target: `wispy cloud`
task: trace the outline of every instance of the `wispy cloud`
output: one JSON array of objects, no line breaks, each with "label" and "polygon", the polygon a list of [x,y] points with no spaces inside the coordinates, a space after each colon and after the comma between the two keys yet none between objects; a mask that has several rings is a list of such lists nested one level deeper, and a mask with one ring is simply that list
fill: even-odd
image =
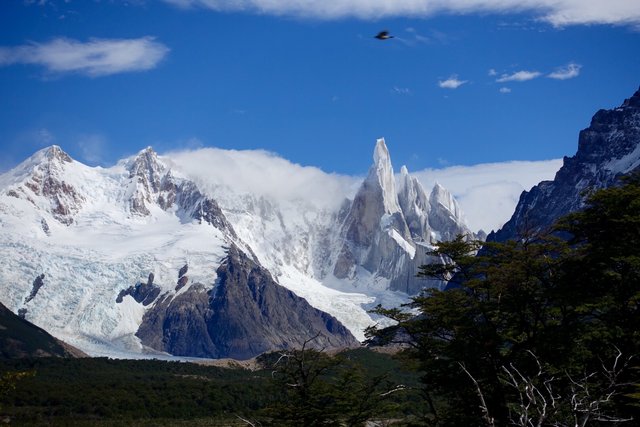
[{"label": "wispy cloud", "polygon": [[487,74],[489,75],[487,76],[495,76],[497,75],[497,71],[496,70],[492,68],[493,69],[489,69]]},{"label": "wispy cloud", "polygon": [[[261,150],[229,150],[214,148],[203,148],[195,150],[184,150],[167,153],[169,159],[206,189],[213,192],[221,186],[231,188],[236,192],[258,195],[273,200],[300,201],[323,208],[336,209],[346,197],[352,197],[359,179],[342,175],[324,173],[320,168],[295,164],[275,154]],[[213,169],[210,165],[217,165]]]},{"label": "wispy cloud", "polygon": [[512,215],[520,195],[522,191],[527,190],[541,181],[552,179],[562,164],[561,158],[547,161],[513,161],[509,162],[480,164],[472,166],[452,166],[440,169],[427,169],[413,173],[421,182],[427,191],[431,189],[436,181],[449,190],[457,199],[464,213],[471,229],[475,231],[482,229],[488,232],[500,228]]},{"label": "wispy cloud", "polygon": [[439,44],[448,44],[450,37],[446,34],[434,29],[429,29],[425,35],[413,27],[407,27],[405,30],[407,37],[401,37],[395,36],[398,40],[409,46],[414,46],[422,44],[426,45]]},{"label": "wispy cloud", "polygon": [[513,92],[512,91],[510,88],[506,87],[501,87],[499,90],[499,92],[504,94],[509,93]]},{"label": "wispy cloud", "polygon": [[549,78],[560,80],[565,80],[574,78],[578,76],[580,72],[582,66],[578,64],[574,63],[569,63],[567,66],[558,68],[553,72],[547,75],[548,79]]},{"label": "wispy cloud", "polygon": [[411,90],[408,88],[401,88],[403,87],[394,86],[391,90],[392,93],[398,95],[411,95]]},{"label": "wispy cloud", "polygon": [[535,71],[531,71],[521,70],[523,71],[518,71],[511,74],[502,74],[496,81],[500,83],[507,82],[514,82],[512,81],[521,82],[531,80],[539,77],[542,73]]},{"label": "wispy cloud", "polygon": [[456,89],[462,85],[468,82],[467,80],[459,80],[457,75],[451,75],[448,79],[439,81],[437,85],[441,88],[450,89]]},{"label": "wispy cloud", "polygon": [[104,162],[104,156],[108,145],[107,140],[103,135],[97,134],[88,134],[84,135],[80,135],[76,142],[82,160],[91,164],[100,164]]},{"label": "wispy cloud", "polygon": [[[275,154],[260,150],[229,150],[214,148],[203,148],[194,150],[183,150],[166,153],[168,159],[205,189],[216,195],[222,185],[233,189],[235,194],[252,194],[273,200],[303,202],[322,208],[337,209],[345,197],[353,197],[363,178],[327,173],[317,168],[295,164]],[[452,166],[436,169],[425,169],[411,174],[417,177],[429,193],[436,181],[451,191],[458,200],[472,229],[489,231],[498,228],[511,217],[521,192],[544,180],[551,179],[562,164],[562,159],[544,161],[519,161],[483,164],[472,166]],[[443,167],[448,163],[445,159],[437,159]]]},{"label": "wispy cloud", "polygon": [[58,38],[45,43],[33,43],[12,47],[0,47],[0,66],[7,66],[17,64],[29,64],[42,66],[50,73],[56,74],[75,73],[95,77],[127,72],[148,70],[154,68],[169,53],[169,48],[158,42],[152,37],[144,37],[135,39],[90,39],[88,43],[66,38]]},{"label": "wispy cloud", "polygon": [[413,36],[413,40],[416,42],[423,43],[427,44],[432,43],[432,39],[426,36],[419,34],[416,29],[412,27],[408,27],[405,31],[409,33]]},{"label": "wispy cloud", "polygon": [[601,0],[523,0],[519,1],[491,0],[418,0],[403,1],[373,0],[334,0],[312,1],[286,0],[163,0],[166,2],[182,8],[198,7],[221,11],[235,11],[277,15],[287,15],[311,17],[318,19],[336,19],[348,17],[354,17],[362,19],[378,19],[386,17],[425,17],[440,14],[451,14],[494,13],[498,14],[530,12],[537,18],[557,26],[585,24],[603,24],[636,25],[640,24],[640,11],[635,0],[610,0],[605,2]]}]

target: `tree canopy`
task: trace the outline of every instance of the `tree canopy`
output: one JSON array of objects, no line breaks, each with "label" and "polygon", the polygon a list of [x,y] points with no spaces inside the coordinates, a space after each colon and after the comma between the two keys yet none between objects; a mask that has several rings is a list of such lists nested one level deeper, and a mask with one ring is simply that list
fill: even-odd
[{"label": "tree canopy", "polygon": [[[425,417],[426,424],[442,426],[481,425],[579,425],[594,425],[615,420],[640,419],[633,395],[633,384],[638,384],[637,369],[640,353],[640,175],[629,176],[618,186],[596,192],[589,197],[583,210],[566,216],[547,232],[523,235],[517,241],[497,242],[468,242],[462,235],[450,242],[442,242],[429,254],[443,258],[446,264],[421,265],[419,276],[452,279],[449,290],[427,289],[407,305],[420,314],[411,317],[401,310],[378,307],[375,311],[399,321],[395,331],[369,331],[369,335],[388,340],[404,335],[410,345],[406,353],[420,364],[425,394],[429,409]],[[544,416],[533,424],[517,424],[532,418],[521,418],[526,387],[547,396]],[[580,398],[586,406],[576,405]]]}]

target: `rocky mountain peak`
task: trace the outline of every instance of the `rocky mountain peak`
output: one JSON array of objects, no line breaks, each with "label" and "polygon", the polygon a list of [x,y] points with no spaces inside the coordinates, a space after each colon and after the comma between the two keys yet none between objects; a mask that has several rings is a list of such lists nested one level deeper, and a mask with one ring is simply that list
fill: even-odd
[{"label": "rocky mountain peak", "polygon": [[423,187],[416,177],[409,175],[407,167],[402,165],[399,182],[398,195],[399,204],[403,213],[412,238],[417,241],[429,241],[430,230],[428,218],[430,210],[429,199]]},{"label": "rocky mountain peak", "polygon": [[131,178],[138,176],[148,182],[154,192],[158,191],[160,187],[160,183],[162,176],[166,168],[163,164],[161,164],[156,153],[151,146],[141,150],[130,165],[129,170]]},{"label": "rocky mountain peak", "polygon": [[13,184],[7,192],[9,196],[23,199],[28,201],[39,209],[44,209],[50,212],[55,219],[66,225],[70,225],[73,221],[73,216],[81,207],[84,201],[84,197],[69,180],[68,167],[73,163],[73,159],[56,144],[39,151],[5,175]]},{"label": "rocky mountain peak", "polygon": [[622,105],[622,108],[629,107],[631,107],[640,108],[640,87],[630,98],[626,99],[625,100]]},{"label": "rocky mountain peak", "polygon": [[159,161],[158,157],[155,151],[149,146],[139,152],[129,165],[129,176],[134,187],[130,200],[130,208],[132,213],[140,215],[149,215],[150,211],[147,205],[154,202],[158,193],[160,192],[163,182],[163,177],[167,171],[167,167]]},{"label": "rocky mountain peak", "polygon": [[337,349],[359,345],[351,333],[335,318],[310,306],[306,301],[275,282],[270,273],[235,246],[231,245],[225,258],[216,271],[218,279],[215,288],[207,290],[202,284],[195,284],[174,298],[162,299],[146,312],[137,334],[145,345],[176,355],[203,357],[247,359],[267,351],[297,348],[306,340],[317,337],[311,344],[314,348]]},{"label": "rocky mountain peak", "polygon": [[44,157],[49,161],[56,161],[60,163],[72,163],[73,159],[57,145],[53,145],[48,147],[43,150]]},{"label": "rocky mountain peak", "polygon": [[382,227],[386,229],[395,228],[403,238],[409,238],[409,232],[398,202],[398,197],[395,187],[395,180],[389,154],[384,139],[378,139],[374,151],[374,162],[369,171],[368,176],[362,184],[355,197],[348,215],[345,221],[345,238],[356,247],[369,247],[376,237]]},{"label": "rocky mountain peak", "polygon": [[608,110],[600,110],[594,115],[588,128],[580,131],[578,139],[578,149],[574,157],[564,157],[563,165],[557,173],[553,181],[544,181],[535,186],[528,192],[523,192],[511,218],[498,232],[489,234],[488,240],[501,241],[518,238],[524,234],[538,232],[548,228],[561,217],[569,213],[582,209],[586,195],[591,190],[595,190],[615,185],[619,177],[640,169],[640,89],[630,98],[625,100],[619,107]]},{"label": "rocky mountain peak", "polygon": [[473,234],[466,225],[463,214],[456,199],[449,191],[437,182],[436,182],[429,197],[430,210],[429,217],[429,223],[434,232],[433,238],[437,241],[453,240],[458,234],[473,236]]},{"label": "rocky mountain peak", "polygon": [[[565,163],[591,163],[597,166],[611,170],[615,173],[626,173],[633,164],[627,165],[623,162],[615,162],[616,159],[621,159],[631,154],[636,150],[640,136],[640,90],[630,98],[625,100],[620,107],[609,110],[599,110],[593,117],[589,127],[580,132],[578,142],[578,150],[574,158],[565,158]],[[633,157],[638,157],[635,153]]]},{"label": "rocky mountain peak", "polygon": [[431,194],[429,198],[431,206],[435,209],[440,206],[448,211],[455,218],[460,219],[462,214],[459,206],[457,202],[451,193],[445,188],[440,184],[436,182],[432,190]]},{"label": "rocky mountain peak", "polygon": [[374,151],[373,158],[374,162],[369,171],[367,182],[379,186],[381,191],[383,204],[385,213],[390,214],[400,211],[396,192],[394,175],[390,157],[384,138],[377,139],[377,142]]}]

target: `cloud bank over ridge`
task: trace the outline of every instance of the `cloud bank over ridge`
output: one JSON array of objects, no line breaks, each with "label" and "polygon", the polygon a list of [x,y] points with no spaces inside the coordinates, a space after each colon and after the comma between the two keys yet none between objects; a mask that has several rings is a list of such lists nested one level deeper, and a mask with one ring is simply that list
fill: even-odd
[{"label": "cloud bank over ridge", "polygon": [[426,169],[413,173],[428,191],[438,182],[452,193],[458,201],[466,217],[468,224],[473,231],[483,230],[487,232],[499,229],[512,215],[522,191],[529,190],[535,185],[544,180],[551,180],[562,164],[562,158],[542,161],[513,161],[497,163],[488,163],[469,166],[453,166],[440,169]]},{"label": "cloud bank over ridge", "polygon": [[[225,185],[237,192],[255,194],[272,200],[307,203],[320,208],[337,209],[345,197],[352,198],[364,177],[333,174],[327,173],[316,167],[295,164],[273,153],[261,150],[229,150],[214,148],[202,148],[164,153],[191,178],[211,191]],[[561,159],[544,161],[517,161],[482,164],[471,166],[452,166],[440,169],[427,169],[409,172],[420,180],[428,193],[437,181],[450,191],[458,199],[471,229],[475,231],[482,229],[488,232],[497,229],[511,217],[521,192],[544,180],[552,179],[562,163]],[[401,170],[398,165],[395,170]]]},{"label": "cloud bank over ridge", "polygon": [[320,208],[336,209],[345,198],[354,196],[361,178],[327,173],[316,167],[295,164],[273,153],[262,150],[230,150],[215,148],[201,148],[199,149],[168,152],[166,156],[191,178],[206,189],[213,190],[219,187],[228,187],[241,194],[248,193],[274,200],[308,203]]}]

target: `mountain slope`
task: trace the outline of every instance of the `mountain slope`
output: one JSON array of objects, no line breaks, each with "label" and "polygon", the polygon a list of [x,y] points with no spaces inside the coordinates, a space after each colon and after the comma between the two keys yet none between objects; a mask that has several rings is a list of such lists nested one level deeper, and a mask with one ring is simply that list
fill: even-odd
[{"label": "mountain slope", "polygon": [[171,354],[218,358],[248,359],[269,350],[300,347],[307,339],[317,336],[313,343],[317,348],[334,349],[358,346],[358,342],[348,330],[333,317],[312,307],[303,299],[276,283],[268,272],[249,258],[233,245],[228,251],[228,255],[217,269],[218,281],[213,287],[193,286],[173,299],[165,298],[145,314],[137,335],[145,345]]},{"label": "mountain slope", "polygon": [[0,302],[0,359],[5,358],[38,357],[85,357],[86,355],[80,351],[58,340],[42,329],[23,319],[12,312]]},{"label": "mountain slope", "polygon": [[[0,253],[5,267],[0,270],[1,302],[52,334],[94,355],[126,356],[169,351],[181,355],[232,355],[244,357],[257,349],[276,349],[308,338],[309,333],[320,332],[325,347],[350,346],[354,341],[338,324],[344,325],[357,339],[364,339],[364,329],[375,322],[366,311],[378,302],[396,306],[424,287],[442,285],[414,279],[418,264],[431,261],[424,253],[439,236],[446,236],[449,227],[466,230],[456,212],[444,215],[451,220],[440,228],[431,227],[429,212],[456,207],[451,200],[434,210],[420,184],[404,168],[406,185],[396,182],[386,144],[381,139],[374,150],[374,165],[354,200],[345,199],[341,205],[314,203],[296,198],[278,198],[233,187],[234,178],[211,184],[205,177],[190,174],[190,167],[158,155],[149,147],[109,168],[92,168],[75,161],[58,146],[43,149],[0,178]],[[253,294],[248,283],[229,289],[222,281],[229,273],[218,268],[228,256],[228,247],[236,247],[249,264],[270,277],[268,291],[260,301],[238,301]],[[341,247],[355,251],[347,276],[333,275]],[[228,289],[223,300],[209,299],[211,289]],[[273,303],[285,313],[304,312],[304,317],[274,315]],[[168,318],[171,328],[161,326]],[[244,312],[230,308],[244,306]]]},{"label": "mountain slope", "polygon": [[535,186],[528,192],[523,192],[512,217],[499,231],[490,235],[487,240],[503,241],[516,238],[528,232],[538,232],[550,226],[562,216],[582,208],[588,192],[614,185],[619,177],[640,169],[640,89],[630,98],[625,100],[620,107],[610,110],[600,110],[593,116],[590,126],[580,132],[576,156],[564,158],[563,165],[557,173],[553,181],[544,181]]}]

